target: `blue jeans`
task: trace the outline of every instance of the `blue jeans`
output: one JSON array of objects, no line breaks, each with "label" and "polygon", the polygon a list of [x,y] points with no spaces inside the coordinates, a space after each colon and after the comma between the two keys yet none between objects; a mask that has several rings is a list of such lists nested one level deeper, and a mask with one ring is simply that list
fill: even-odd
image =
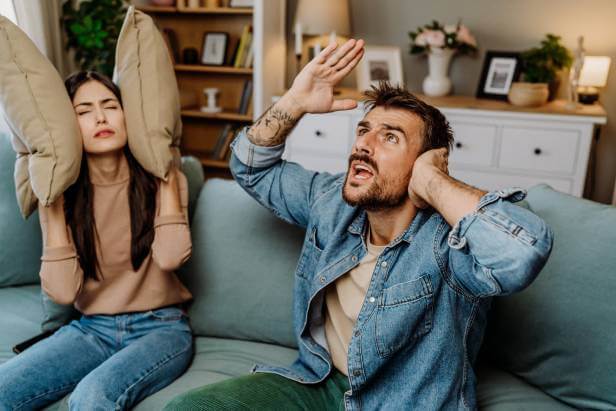
[{"label": "blue jeans", "polygon": [[38,409],[56,401],[72,391],[69,401],[69,409],[74,410],[121,410],[130,408],[146,397],[169,385],[185,371],[191,361],[193,350],[191,329],[184,311],[176,307],[168,307],[145,312],[114,315],[85,315],[58,330],[54,335],[36,344],[0,366],[0,410],[25,410]]}]

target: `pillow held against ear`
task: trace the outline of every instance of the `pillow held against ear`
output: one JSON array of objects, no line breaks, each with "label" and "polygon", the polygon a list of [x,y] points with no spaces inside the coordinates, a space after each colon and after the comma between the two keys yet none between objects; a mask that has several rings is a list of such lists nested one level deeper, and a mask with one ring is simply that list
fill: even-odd
[{"label": "pillow held against ear", "polygon": [[24,32],[5,17],[0,16],[0,105],[12,133],[12,145],[17,154],[15,169],[15,186],[21,214],[26,218],[36,209],[37,199],[46,207],[55,201],[77,178],[79,174],[82,152],[82,140],[73,107],[61,78],[56,70],[46,57],[42,54]]},{"label": "pillow held against ear", "polygon": [[121,91],[128,135],[128,144],[134,156],[147,171],[160,178],[165,178],[172,163],[179,167],[181,126],[179,94],[173,66],[167,47],[159,31],[150,17],[131,6],[128,10],[117,42],[114,80],[119,86]]}]

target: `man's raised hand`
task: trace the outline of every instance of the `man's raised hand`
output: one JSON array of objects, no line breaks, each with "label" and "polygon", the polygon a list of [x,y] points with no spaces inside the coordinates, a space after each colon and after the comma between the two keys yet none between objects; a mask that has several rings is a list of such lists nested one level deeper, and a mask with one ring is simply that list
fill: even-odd
[{"label": "man's raised hand", "polygon": [[334,88],[358,63],[364,52],[364,41],[351,39],[340,46],[334,43],[330,44],[318,55],[305,66],[297,76],[287,94],[293,101],[301,113],[322,113],[334,111],[352,109],[357,106],[357,102],[351,99],[334,100]]}]

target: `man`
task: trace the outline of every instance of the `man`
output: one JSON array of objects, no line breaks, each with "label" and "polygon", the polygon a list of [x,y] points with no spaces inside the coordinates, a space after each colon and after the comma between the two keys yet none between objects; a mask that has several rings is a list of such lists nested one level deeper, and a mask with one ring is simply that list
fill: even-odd
[{"label": "man", "polygon": [[284,220],[306,228],[305,242],[297,268],[294,295],[294,323],[300,358],[290,367],[257,367],[258,374],[229,380],[194,391],[170,404],[171,409],[387,409],[476,409],[475,378],[472,367],[481,342],[491,296],[520,291],[534,279],[550,254],[553,236],[543,221],[529,211],[511,203],[524,197],[523,191],[514,189],[486,193],[453,179],[447,174],[447,156],[453,137],[443,114],[402,89],[384,84],[368,93],[368,112],[359,124],[346,176],[312,172],[281,160],[285,139],[302,115],[355,108],[355,101],[333,99],[333,87],[357,64],[363,53],[363,41],[350,40],[339,48],[332,44],[304,68],[286,94],[248,130],[240,133],[233,145],[232,171],[239,184],[254,198]]}]

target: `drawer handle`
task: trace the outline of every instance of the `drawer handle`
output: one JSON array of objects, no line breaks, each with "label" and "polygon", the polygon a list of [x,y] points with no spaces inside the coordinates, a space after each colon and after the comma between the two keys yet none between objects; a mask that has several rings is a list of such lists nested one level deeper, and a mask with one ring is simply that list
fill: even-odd
[{"label": "drawer handle", "polygon": [[318,137],[323,137],[324,135],[324,133],[319,130],[316,130],[315,132],[315,136]]},{"label": "drawer handle", "polygon": [[534,154],[537,155],[541,155],[542,151],[540,148],[535,148],[534,150]]},{"label": "drawer handle", "polygon": [[456,149],[457,147],[458,149],[463,147],[463,144],[460,142],[456,142],[455,145]]}]

